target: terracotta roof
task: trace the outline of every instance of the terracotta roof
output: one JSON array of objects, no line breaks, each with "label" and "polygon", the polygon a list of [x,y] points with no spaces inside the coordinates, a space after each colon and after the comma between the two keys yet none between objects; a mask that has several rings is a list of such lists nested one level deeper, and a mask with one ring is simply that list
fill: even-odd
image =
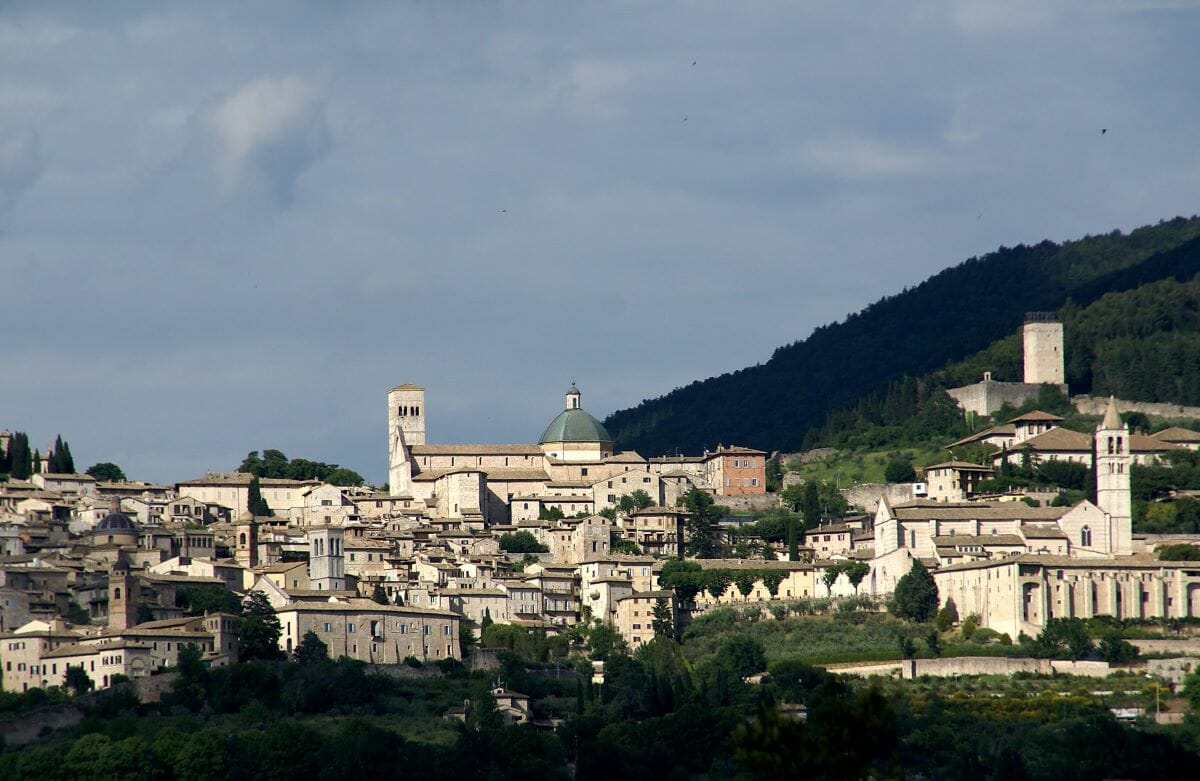
[{"label": "terracotta roof", "polygon": [[1149,436],[1153,439],[1160,441],[1174,444],[1183,443],[1200,443],[1200,432],[1198,432],[1179,427],[1170,427]]},{"label": "terracotta roof", "polygon": [[[485,473],[488,479],[494,481],[549,481],[549,476],[541,469],[529,469],[497,467],[473,467],[471,471],[477,471]],[[446,474],[459,471],[457,467],[456,469],[432,470],[423,471],[413,476],[413,481],[426,482],[433,481]]]},{"label": "terracotta roof", "polygon": [[1028,539],[1066,539],[1067,535],[1057,526],[1048,526],[1028,524],[1023,524],[1021,528],[1021,533]]},{"label": "terracotta roof", "polygon": [[965,545],[972,545],[987,546],[992,545],[1015,546],[1024,546],[1024,540],[1017,535],[1007,534],[998,534],[994,535],[940,535],[933,537],[934,545],[951,547]]},{"label": "terracotta roof", "polygon": [[1038,410],[1034,410],[1009,420],[1008,423],[1013,424],[1020,422],[1061,422],[1065,418]]},{"label": "terracotta roof", "polygon": [[412,446],[411,450],[414,455],[428,455],[465,456],[478,455],[482,456],[491,455],[520,455],[543,456],[543,451],[537,444],[425,444]]},{"label": "terracotta roof", "polygon": [[1011,424],[1003,424],[991,427],[975,433],[946,446],[946,449],[950,449],[980,441],[992,436],[998,436],[1015,437],[1015,426]]},{"label": "terracotta roof", "polygon": [[1056,521],[1071,509],[1066,507],[1031,507],[1021,502],[1004,502],[1000,503],[953,504],[907,503],[893,507],[894,515],[901,520],[1033,520]]},{"label": "terracotta roof", "polygon": [[968,462],[956,461],[945,462],[928,466],[924,468],[926,472],[936,469],[952,469],[960,471],[965,471],[994,472],[994,468]]}]

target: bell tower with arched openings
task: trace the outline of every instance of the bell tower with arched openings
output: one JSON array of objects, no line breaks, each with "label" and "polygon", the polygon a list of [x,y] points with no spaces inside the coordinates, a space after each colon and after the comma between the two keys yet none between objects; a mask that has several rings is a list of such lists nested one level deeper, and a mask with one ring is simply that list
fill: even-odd
[{"label": "bell tower with arched openings", "polygon": [[1121,421],[1114,398],[1110,397],[1105,416],[1096,430],[1094,442],[1095,453],[1094,462],[1097,506],[1105,513],[1111,547],[1110,553],[1114,555],[1131,555],[1132,551],[1131,469],[1133,462],[1128,426]]},{"label": "bell tower with arched openings", "polygon": [[411,491],[412,469],[410,448],[415,445],[424,445],[426,433],[424,411],[425,388],[412,384],[404,384],[392,388],[388,394],[389,467],[388,476],[389,494],[394,495],[408,495]]}]

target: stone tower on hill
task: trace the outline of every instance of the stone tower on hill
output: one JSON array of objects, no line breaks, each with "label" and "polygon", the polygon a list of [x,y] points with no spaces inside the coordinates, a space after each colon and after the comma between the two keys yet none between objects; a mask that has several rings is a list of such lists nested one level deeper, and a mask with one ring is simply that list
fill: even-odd
[{"label": "stone tower on hill", "polygon": [[1065,382],[1063,324],[1058,322],[1054,313],[1032,312],[1027,314],[1022,330],[1024,366],[1024,383],[1036,385],[1046,383],[1059,386]]}]

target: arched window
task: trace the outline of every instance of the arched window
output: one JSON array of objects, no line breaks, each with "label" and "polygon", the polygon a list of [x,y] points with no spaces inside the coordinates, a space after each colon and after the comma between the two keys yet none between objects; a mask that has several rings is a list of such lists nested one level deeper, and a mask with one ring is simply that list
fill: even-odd
[{"label": "arched window", "polygon": [[1092,533],[1089,526],[1083,526],[1080,532],[1080,543],[1081,547],[1091,547],[1092,543]]},{"label": "arched window", "polygon": [[120,587],[116,587],[114,590],[114,598],[116,599],[120,599],[121,597],[121,591]]},{"label": "arched window", "polygon": [[1119,454],[1123,452],[1123,437],[1117,437],[1116,442],[1116,452]]},{"label": "arched window", "polygon": [[1109,455],[1114,454],[1114,440],[1113,436],[1108,438],[1107,451]]},{"label": "arched window", "polygon": [[247,536],[244,532],[240,534],[240,546],[247,546]]}]

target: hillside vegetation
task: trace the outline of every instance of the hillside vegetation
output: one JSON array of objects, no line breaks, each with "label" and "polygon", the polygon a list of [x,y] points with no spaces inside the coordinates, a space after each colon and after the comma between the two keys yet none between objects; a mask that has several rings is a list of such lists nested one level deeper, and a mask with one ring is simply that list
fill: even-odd
[{"label": "hillside vegetation", "polygon": [[[937,274],[916,287],[877,302],[842,322],[819,327],[807,339],[778,348],[767,363],[694,383],[610,416],[604,423],[620,445],[650,455],[679,450],[695,452],[719,439],[767,449],[794,450],[801,448],[808,429],[824,424],[831,411],[848,408],[906,375],[919,377],[961,363],[953,378],[976,381],[980,351],[1006,351],[992,343],[1013,338],[1027,311],[1064,311],[1078,326],[1090,323],[1082,314],[1107,295],[1166,280],[1189,282],[1200,270],[1200,218],[1176,219],[1122,234],[1118,231],[1062,244],[1045,241],[1032,246],[1004,247],[981,258],[974,258]],[[1181,317],[1159,318],[1154,289],[1137,302],[1115,300],[1096,309],[1096,332],[1111,331],[1099,350],[1083,350],[1089,340],[1067,324],[1068,379],[1074,392],[1121,392],[1148,401],[1176,401],[1200,390],[1181,373],[1170,383],[1147,379],[1146,366],[1177,365],[1196,355],[1196,335],[1183,330],[1195,317],[1195,281],[1168,303]],[[1118,318],[1106,306],[1122,307],[1135,314],[1140,326],[1099,325]],[[1014,377],[1019,361],[1010,361],[996,378],[1011,370]],[[1154,350],[1145,347],[1147,333],[1156,333]],[[1158,335],[1172,334],[1164,343]]]}]

